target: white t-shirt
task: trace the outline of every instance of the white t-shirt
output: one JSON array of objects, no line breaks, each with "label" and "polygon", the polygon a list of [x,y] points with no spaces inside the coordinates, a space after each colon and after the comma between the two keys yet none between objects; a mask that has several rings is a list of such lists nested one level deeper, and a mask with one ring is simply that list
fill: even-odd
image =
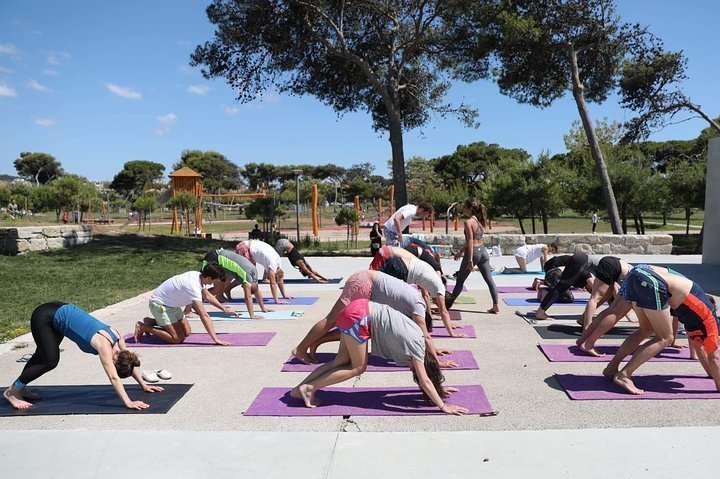
[{"label": "white t-shirt", "polygon": [[433,268],[427,263],[417,258],[411,260],[409,264],[407,283],[411,284],[415,284],[426,290],[432,298],[434,298],[441,294],[445,296],[445,288],[440,278]]},{"label": "white t-shirt", "polygon": [[540,243],[539,244],[529,245],[525,245],[518,248],[515,252],[514,256],[525,258],[527,264],[528,264],[543,256],[542,248],[547,245]]},{"label": "white t-shirt", "polygon": [[169,307],[183,307],[194,301],[202,301],[202,286],[200,278],[200,273],[196,271],[191,271],[171,277],[161,284],[151,295],[149,300]]},{"label": "white t-shirt", "polygon": [[411,204],[407,204],[396,211],[394,215],[389,218],[384,225],[384,228],[391,230],[395,230],[394,220],[397,216],[400,226],[401,226],[400,231],[396,231],[396,233],[400,233],[407,227],[412,223],[413,219],[417,212],[417,207]]},{"label": "white t-shirt", "polygon": [[262,241],[256,240],[249,241],[250,254],[255,262],[261,264],[264,268],[275,272],[281,265],[281,260],[280,256],[272,246]]}]

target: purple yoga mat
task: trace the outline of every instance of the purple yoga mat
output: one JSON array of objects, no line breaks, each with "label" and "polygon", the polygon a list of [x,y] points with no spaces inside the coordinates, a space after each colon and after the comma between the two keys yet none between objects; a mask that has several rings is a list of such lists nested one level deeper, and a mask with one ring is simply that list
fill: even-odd
[{"label": "purple yoga mat", "polygon": [[[609,362],[618,350],[620,346],[614,345],[606,345],[596,346],[597,351],[606,355],[599,357],[592,356],[583,352],[575,345],[551,344],[539,344],[539,348],[551,362]],[[679,349],[671,348],[666,348],[658,355],[650,359],[651,362],[677,362],[682,361],[686,362],[691,361],[688,348]],[[624,359],[629,362],[630,355]]]},{"label": "purple yoga mat", "polygon": [[[471,351],[459,350],[440,357],[441,360],[453,360],[458,363],[458,367],[452,368],[444,368],[442,369],[465,370],[474,370],[479,369]],[[390,360],[369,354],[366,372],[385,372],[408,371],[409,366],[398,366]],[[308,365],[303,363],[291,356],[283,365],[281,372],[310,372],[320,366],[320,364],[314,364]],[[334,353],[317,353],[316,357],[319,363],[325,363],[330,361],[337,355]]]},{"label": "purple yoga mat", "polygon": [[[209,346],[216,346],[208,333],[191,333],[189,337],[182,343],[178,344],[172,344],[166,343],[155,336],[145,334],[141,343],[136,343],[134,336],[131,333],[123,337],[128,347],[186,347]],[[275,332],[243,332],[241,333],[218,333],[218,337],[222,340],[230,342],[232,346],[266,346],[276,334]]]},{"label": "purple yoga mat", "polygon": [[[523,298],[513,297],[509,298],[505,297],[507,298],[503,298],[503,302],[507,305],[512,306],[531,306],[536,307],[542,303],[536,299],[538,298]],[[560,302],[560,301],[555,302],[552,306],[582,306],[587,304],[589,300],[588,298],[576,298],[573,302],[569,303]]]},{"label": "purple yoga mat", "polygon": [[[451,320],[461,320],[462,318],[461,312],[456,310],[449,310],[448,312]],[[439,314],[437,310],[433,310],[433,319],[438,320],[440,320]]]},{"label": "purple yoga mat", "polygon": [[[307,408],[300,399],[291,398],[289,388],[263,388],[258,396],[244,413],[245,416],[375,416],[398,415],[444,415],[436,406],[425,403],[418,387],[392,388],[371,388],[331,387],[318,391],[316,397],[322,402],[317,408]],[[490,404],[481,385],[457,386],[458,392],[453,393],[448,399],[449,404],[457,405],[470,409],[468,414],[481,415],[497,415]]]},{"label": "purple yoga mat", "polygon": [[[453,291],[456,283],[453,281],[448,280],[447,282],[446,289],[448,291]],[[461,291],[463,292],[467,292],[469,291],[466,285],[464,284]]]},{"label": "purple yoga mat", "polygon": [[713,380],[706,376],[682,375],[643,375],[633,376],[633,380],[636,386],[645,391],[642,395],[629,394],[613,383],[612,379],[599,375],[564,375],[556,374],[555,376],[570,398],[576,400],[623,400],[646,399],[720,399],[720,392],[717,391]]},{"label": "purple yoga mat", "polygon": [[[498,293],[518,293],[537,292],[530,287],[516,286],[497,286],[496,289]],[[580,291],[580,288],[571,288],[572,291]]]},{"label": "purple yoga mat", "polygon": [[[477,338],[475,330],[472,325],[464,325],[455,328],[454,330],[458,333],[467,335],[468,339],[473,338]],[[451,338],[446,328],[442,326],[433,326],[433,331],[429,334],[434,338]]]}]

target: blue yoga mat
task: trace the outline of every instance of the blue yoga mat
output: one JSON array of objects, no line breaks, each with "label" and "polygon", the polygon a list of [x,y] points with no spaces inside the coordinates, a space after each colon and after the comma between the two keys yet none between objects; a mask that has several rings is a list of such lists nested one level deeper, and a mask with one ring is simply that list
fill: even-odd
[{"label": "blue yoga mat", "polygon": [[[535,298],[502,298],[506,305],[513,306],[531,306],[535,307],[540,305],[540,301]],[[584,305],[588,303],[588,299],[576,299],[571,303],[555,302],[552,306],[573,306]]]},{"label": "blue yoga mat", "polygon": [[[319,297],[295,297],[291,299],[284,299],[287,303],[282,303],[279,305],[311,305],[318,301]],[[231,304],[246,304],[244,297],[238,298],[236,297],[226,303]],[[263,298],[264,304],[268,305],[272,305],[276,304],[274,298],[270,297],[268,298]],[[253,298],[253,301],[256,305],[258,302],[256,298]]]},{"label": "blue yoga mat", "polygon": [[284,283],[289,284],[339,284],[343,278],[341,277],[337,278],[328,278],[328,281],[325,283],[319,283],[313,279],[305,278],[284,278]]},{"label": "blue yoga mat", "polygon": [[[294,311],[290,310],[266,312],[255,310],[257,316],[262,316],[262,320],[292,320],[299,319],[303,316],[303,311]],[[251,320],[247,311],[238,311],[239,317],[235,317],[220,311],[212,311],[207,314],[215,321],[246,321]],[[189,320],[199,320],[199,317],[188,317]]]}]

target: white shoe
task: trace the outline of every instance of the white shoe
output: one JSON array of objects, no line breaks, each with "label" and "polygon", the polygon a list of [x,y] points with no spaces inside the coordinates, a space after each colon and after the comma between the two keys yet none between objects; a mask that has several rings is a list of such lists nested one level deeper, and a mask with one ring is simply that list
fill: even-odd
[{"label": "white shoe", "polygon": [[501,266],[496,272],[498,274],[503,274],[506,268],[505,266]]},{"label": "white shoe", "polygon": [[168,380],[172,378],[172,373],[164,369],[162,369],[156,371],[156,375],[161,379],[166,380]]},{"label": "white shoe", "polygon": [[154,371],[148,370],[143,370],[142,377],[145,382],[150,383],[156,383],[160,380],[158,376]]}]

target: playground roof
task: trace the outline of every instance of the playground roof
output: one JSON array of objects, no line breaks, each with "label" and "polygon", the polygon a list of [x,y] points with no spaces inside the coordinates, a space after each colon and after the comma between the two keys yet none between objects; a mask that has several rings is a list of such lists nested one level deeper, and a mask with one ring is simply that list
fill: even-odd
[{"label": "playground roof", "polygon": [[203,176],[192,169],[188,167],[183,167],[179,169],[170,174],[169,177],[173,178],[174,177],[196,177],[200,178]]}]

